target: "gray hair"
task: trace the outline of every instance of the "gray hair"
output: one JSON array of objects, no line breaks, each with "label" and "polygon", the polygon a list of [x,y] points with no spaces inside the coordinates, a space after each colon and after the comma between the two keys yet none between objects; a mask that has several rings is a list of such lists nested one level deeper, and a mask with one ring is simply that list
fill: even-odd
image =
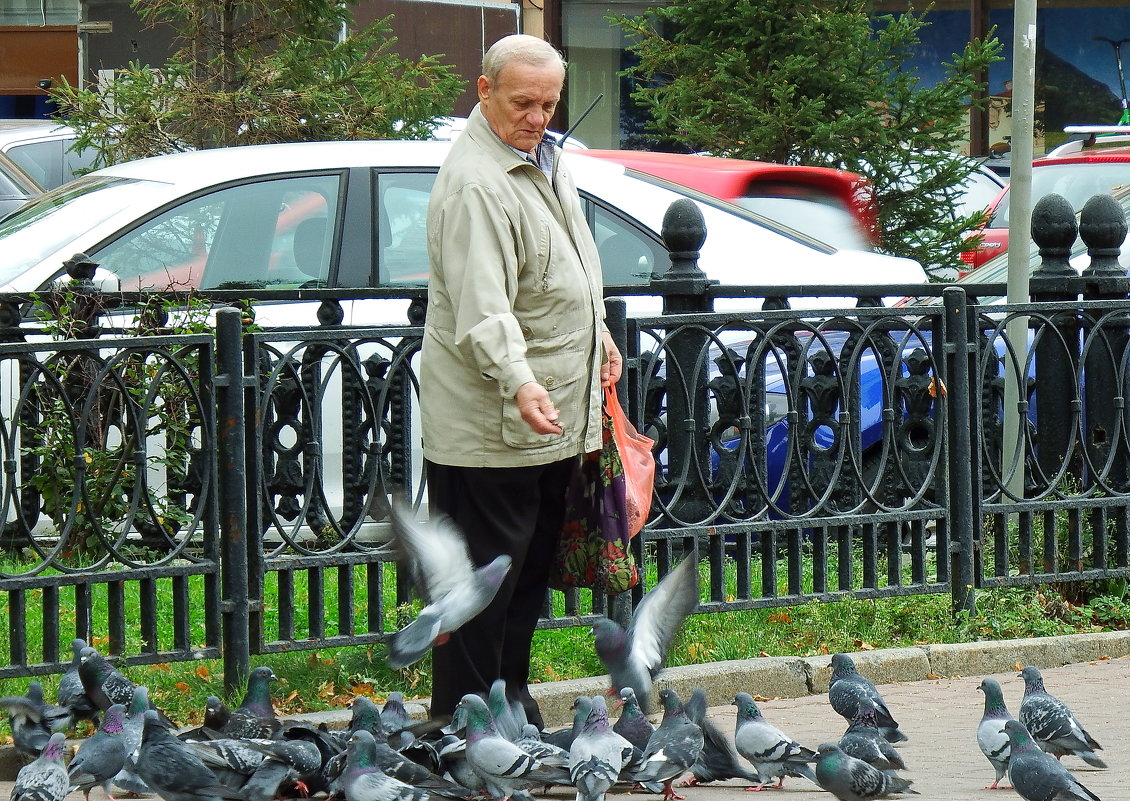
[{"label": "gray hair", "polygon": [[512,61],[533,66],[556,64],[560,66],[563,74],[567,66],[564,57],[553,45],[539,38],[525,34],[512,34],[497,40],[485,53],[482,63],[482,74],[493,84],[504,67]]}]

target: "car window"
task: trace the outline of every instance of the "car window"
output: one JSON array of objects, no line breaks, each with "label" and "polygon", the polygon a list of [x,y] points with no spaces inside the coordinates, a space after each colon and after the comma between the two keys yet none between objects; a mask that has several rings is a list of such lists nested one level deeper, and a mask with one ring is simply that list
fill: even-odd
[{"label": "car window", "polygon": [[148,220],[92,254],[95,261],[119,279],[122,290],[287,287],[328,281],[339,205],[340,176],[335,174],[284,178],[240,184],[192,198]]},{"label": "car window", "polygon": [[[1108,194],[1130,183],[1130,162],[1102,162],[1090,164],[1051,164],[1033,169],[1031,199],[1033,205],[1048,194],[1055,193],[1064,197],[1076,212],[1080,211],[1088,199],[1096,194]],[[1008,226],[1010,191],[1003,196],[994,211],[990,227],[1003,228]]]},{"label": "car window", "polygon": [[42,186],[46,189],[52,189],[62,184],[63,162],[63,142],[59,140],[15,144],[5,152],[12,160]]},{"label": "car window", "polygon": [[378,173],[374,215],[377,221],[376,240],[379,277],[380,284],[393,286],[426,284],[429,273],[429,259],[427,250],[426,225],[429,196],[436,177],[435,172],[415,172],[411,173]]},{"label": "car window", "polygon": [[762,216],[814,237],[838,249],[859,250],[870,250],[864,231],[850,209],[835,197],[791,183],[757,182],[749,189],[760,191],[759,195],[747,194],[733,202]]},{"label": "car window", "polygon": [[645,232],[603,206],[588,200],[589,210],[587,214],[593,221],[593,231],[600,257],[604,285],[632,285],[648,283],[655,272],[665,272],[669,264],[666,249]]}]

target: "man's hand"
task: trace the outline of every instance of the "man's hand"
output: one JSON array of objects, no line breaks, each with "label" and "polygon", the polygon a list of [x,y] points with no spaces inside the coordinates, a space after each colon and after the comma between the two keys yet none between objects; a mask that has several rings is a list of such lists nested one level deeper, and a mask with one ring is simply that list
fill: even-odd
[{"label": "man's hand", "polygon": [[600,371],[601,387],[607,387],[619,381],[622,373],[622,357],[609,332],[604,330],[602,337],[604,347],[608,360],[601,364]]},{"label": "man's hand", "polygon": [[515,400],[522,417],[535,433],[542,434],[563,434],[563,427],[557,422],[559,413],[553,404],[546,389],[536,382],[531,381],[524,384],[519,388],[515,396]]}]

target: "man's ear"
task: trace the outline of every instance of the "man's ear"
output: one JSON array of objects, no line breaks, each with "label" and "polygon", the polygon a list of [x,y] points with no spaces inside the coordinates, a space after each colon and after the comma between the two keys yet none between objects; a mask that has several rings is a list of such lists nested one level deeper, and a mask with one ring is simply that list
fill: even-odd
[{"label": "man's ear", "polygon": [[484,75],[480,75],[477,81],[477,89],[479,100],[481,101],[489,99],[490,93],[490,84],[488,79]]}]

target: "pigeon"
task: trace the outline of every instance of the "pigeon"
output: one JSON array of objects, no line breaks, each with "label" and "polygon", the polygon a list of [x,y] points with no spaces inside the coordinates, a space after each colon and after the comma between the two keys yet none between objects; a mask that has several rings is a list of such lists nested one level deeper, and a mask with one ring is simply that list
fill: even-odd
[{"label": "pigeon", "polygon": [[56,732],[49,737],[40,755],[34,760],[21,768],[17,774],[10,796],[10,801],[62,801],[69,792],[70,783],[63,759],[65,736],[63,732]]},{"label": "pigeon", "polygon": [[630,778],[646,786],[662,784],[663,797],[668,800],[685,798],[674,793],[673,783],[695,763],[702,751],[704,744],[704,736],[702,730],[688,718],[679,697],[671,687],[665,687],[659,694],[664,710],[663,718],[650,739],[643,753],[640,767]]},{"label": "pigeon", "polygon": [[267,742],[249,741],[251,747],[263,753],[264,759],[242,786],[243,801],[272,801],[281,796],[280,788],[289,785],[296,787],[302,796],[311,795],[306,780],[317,774],[322,765],[322,754],[314,742],[303,739],[292,739]]},{"label": "pigeon", "polygon": [[1017,793],[1027,801],[1100,801],[1098,796],[1080,783],[1060,762],[1041,750],[1021,721],[1010,719],[1004,723],[1004,730],[1010,740],[1010,754],[1007,771],[1009,779]]},{"label": "pigeon", "polygon": [[847,654],[837,653],[832,656],[831,663],[833,669],[829,691],[829,699],[833,709],[850,723],[858,713],[860,700],[867,697],[874,706],[876,713],[876,721],[884,737],[890,742],[894,743],[906,741],[907,737],[898,727],[882,696],[871,681],[857,672],[853,661]]},{"label": "pigeon", "polygon": [[612,687],[617,693],[626,687],[633,687],[643,712],[651,714],[653,680],[662,668],[671,643],[685,619],[697,606],[699,597],[698,553],[693,550],[644,597],[636,608],[632,622],[626,631],[617,623],[605,617],[597,617],[592,628],[597,654],[609,674]]},{"label": "pigeon", "polygon": [[815,774],[819,785],[841,801],[868,801],[872,799],[885,797],[898,793],[918,793],[911,788],[912,782],[902,777],[882,771],[859,759],[846,755],[836,743],[823,743],[817,750],[815,764]]},{"label": "pigeon", "polygon": [[984,711],[976,733],[977,742],[982,752],[991,763],[995,771],[995,779],[984,789],[1001,789],[999,783],[1007,772],[1010,750],[1010,740],[1003,727],[1006,722],[1013,719],[1006,707],[1001,687],[998,681],[992,678],[983,678],[978,689],[985,694]]},{"label": "pigeon", "polygon": [[632,687],[621,688],[620,694],[622,701],[621,713],[619,718],[613,726],[613,731],[621,735],[641,751],[645,749],[655,727],[643,713]]},{"label": "pigeon", "polygon": [[581,731],[592,709],[592,700],[590,696],[576,696],[572,706],[573,714],[573,725],[569,728],[563,729],[543,735],[543,741],[567,749],[571,748],[572,743]]},{"label": "pigeon", "polygon": [[576,801],[604,801],[605,794],[617,781],[624,768],[633,758],[634,748],[630,742],[613,731],[609,725],[607,705],[602,695],[591,698],[591,710],[581,731],[574,740],[569,752],[569,776],[576,789]]},{"label": "pigeon", "polygon": [[517,792],[551,784],[561,784],[569,782],[566,768],[544,765],[538,760],[498,734],[485,702],[481,697],[467,693],[458,704],[467,710],[466,758],[471,767],[484,781],[488,794],[495,799],[505,799]]},{"label": "pigeon", "polygon": [[143,735],[145,713],[150,707],[147,687],[138,685],[135,689],[131,705],[126,711],[125,730],[123,735],[126,749],[126,758],[124,766],[113,780],[113,785],[125,792],[137,795],[148,795],[153,792],[137,774],[136,759]]},{"label": "pigeon", "polygon": [[434,774],[425,767],[413,761],[391,747],[383,731],[376,734],[366,733],[373,739],[371,744],[366,740],[363,745],[367,755],[371,756],[374,764],[387,775],[405,784],[440,795],[455,798],[462,798],[468,795],[467,789],[449,780]]},{"label": "pigeon", "polygon": [[474,567],[463,535],[447,516],[435,516],[427,523],[417,522],[410,509],[395,503],[392,509],[392,537],[410,564],[415,583],[425,603],[417,618],[392,636],[389,643],[388,662],[395,669],[404,668],[422,658],[433,645],[480,613],[493,599],[511,567],[512,558],[502,554],[486,565]]},{"label": "pigeon", "polygon": [[262,751],[256,749],[250,741],[231,738],[220,738],[200,741],[189,741],[184,743],[187,752],[199,759],[212,773],[219,783],[234,790],[242,790],[249,777],[263,764],[265,757]]},{"label": "pigeon", "polygon": [[734,704],[737,708],[735,743],[738,753],[752,764],[761,778],[756,786],[759,790],[769,779],[778,778],[774,788],[780,789],[786,776],[805,778],[818,784],[816,776],[808,764],[815,758],[815,752],[795,741],[765,719],[749,693],[740,692],[735,695]]},{"label": "pigeon", "polygon": [[71,664],[61,677],[57,690],[56,703],[70,712],[72,725],[83,720],[89,720],[97,726],[100,710],[85,692],[78,671],[81,660],[81,650],[87,646],[86,641],[80,638],[74,638],[71,645],[73,655]]},{"label": "pigeon", "polygon": [[707,716],[707,700],[705,691],[700,688],[695,688],[683,706],[688,718],[702,729],[704,740],[704,747],[698,758],[690,768],[691,776],[687,783],[691,785],[738,778],[753,784],[762,784],[762,779],[758,773],[752,773],[740,763],[734,746],[729,740]]},{"label": "pigeon", "polygon": [[859,711],[838,743],[844,753],[862,760],[881,770],[888,771],[906,770],[906,765],[902,757],[890,742],[884,737],[877,724],[874,705],[867,699],[861,699]]},{"label": "pigeon", "polygon": [[89,799],[90,791],[94,786],[101,785],[106,795],[112,800],[111,785],[114,777],[124,768],[127,756],[126,717],[126,708],[120,704],[113,704],[104,712],[99,728],[82,742],[68,766],[68,775],[71,786],[82,790],[85,798]]},{"label": "pigeon", "polygon": [[375,740],[369,731],[360,730],[352,734],[349,741],[346,764],[340,780],[340,785],[346,801],[425,801],[437,797],[434,791],[414,787],[386,774],[376,763],[373,747]]},{"label": "pigeon", "polygon": [[167,801],[218,801],[222,799],[241,799],[241,793],[220,783],[214,773],[161,723],[156,710],[147,710],[144,715],[143,737],[137,760],[138,775],[152,790]]},{"label": "pigeon", "polygon": [[526,723],[515,742],[522,750],[540,760],[544,764],[568,767],[570,751],[554,744],[545,742],[541,737],[538,729],[534,724]]},{"label": "pigeon", "polygon": [[38,757],[54,732],[67,730],[71,724],[71,714],[66,708],[45,703],[42,685],[39,681],[30,681],[25,695],[0,698],[0,704],[8,709],[8,721],[13,737],[13,742],[18,752],[33,759]]},{"label": "pigeon", "polygon": [[88,646],[81,649],[78,671],[85,693],[100,710],[106,710],[113,704],[117,703],[129,708],[133,695],[135,685],[112,665],[94,648]]},{"label": "pigeon", "polygon": [[1019,675],[1025,680],[1024,694],[1019,709],[1018,719],[1026,728],[1035,742],[1046,752],[1058,759],[1065,755],[1079,756],[1086,763],[1098,768],[1108,768],[1107,764],[1094,752],[1103,748],[1082,726],[1065,703],[1046,692],[1040,671],[1034,666],[1025,666]]},{"label": "pigeon", "polygon": [[247,689],[239,708],[228,711],[221,703],[219,708],[215,710],[217,720],[223,720],[218,730],[223,737],[238,739],[274,739],[280,734],[282,726],[275,714],[270,693],[270,682],[277,681],[277,677],[270,667],[260,666],[252,670],[248,678]]},{"label": "pigeon", "polygon": [[486,784],[482,777],[472,769],[466,759],[465,741],[453,734],[445,734],[440,738],[437,749],[445,770],[444,775],[456,783],[466,788],[474,794],[479,795],[486,792]]},{"label": "pigeon", "polygon": [[506,680],[499,678],[492,683],[487,696],[487,704],[493,718],[499,734],[509,740],[516,741],[522,735],[522,727],[525,722],[524,712],[521,720],[506,695]]}]

